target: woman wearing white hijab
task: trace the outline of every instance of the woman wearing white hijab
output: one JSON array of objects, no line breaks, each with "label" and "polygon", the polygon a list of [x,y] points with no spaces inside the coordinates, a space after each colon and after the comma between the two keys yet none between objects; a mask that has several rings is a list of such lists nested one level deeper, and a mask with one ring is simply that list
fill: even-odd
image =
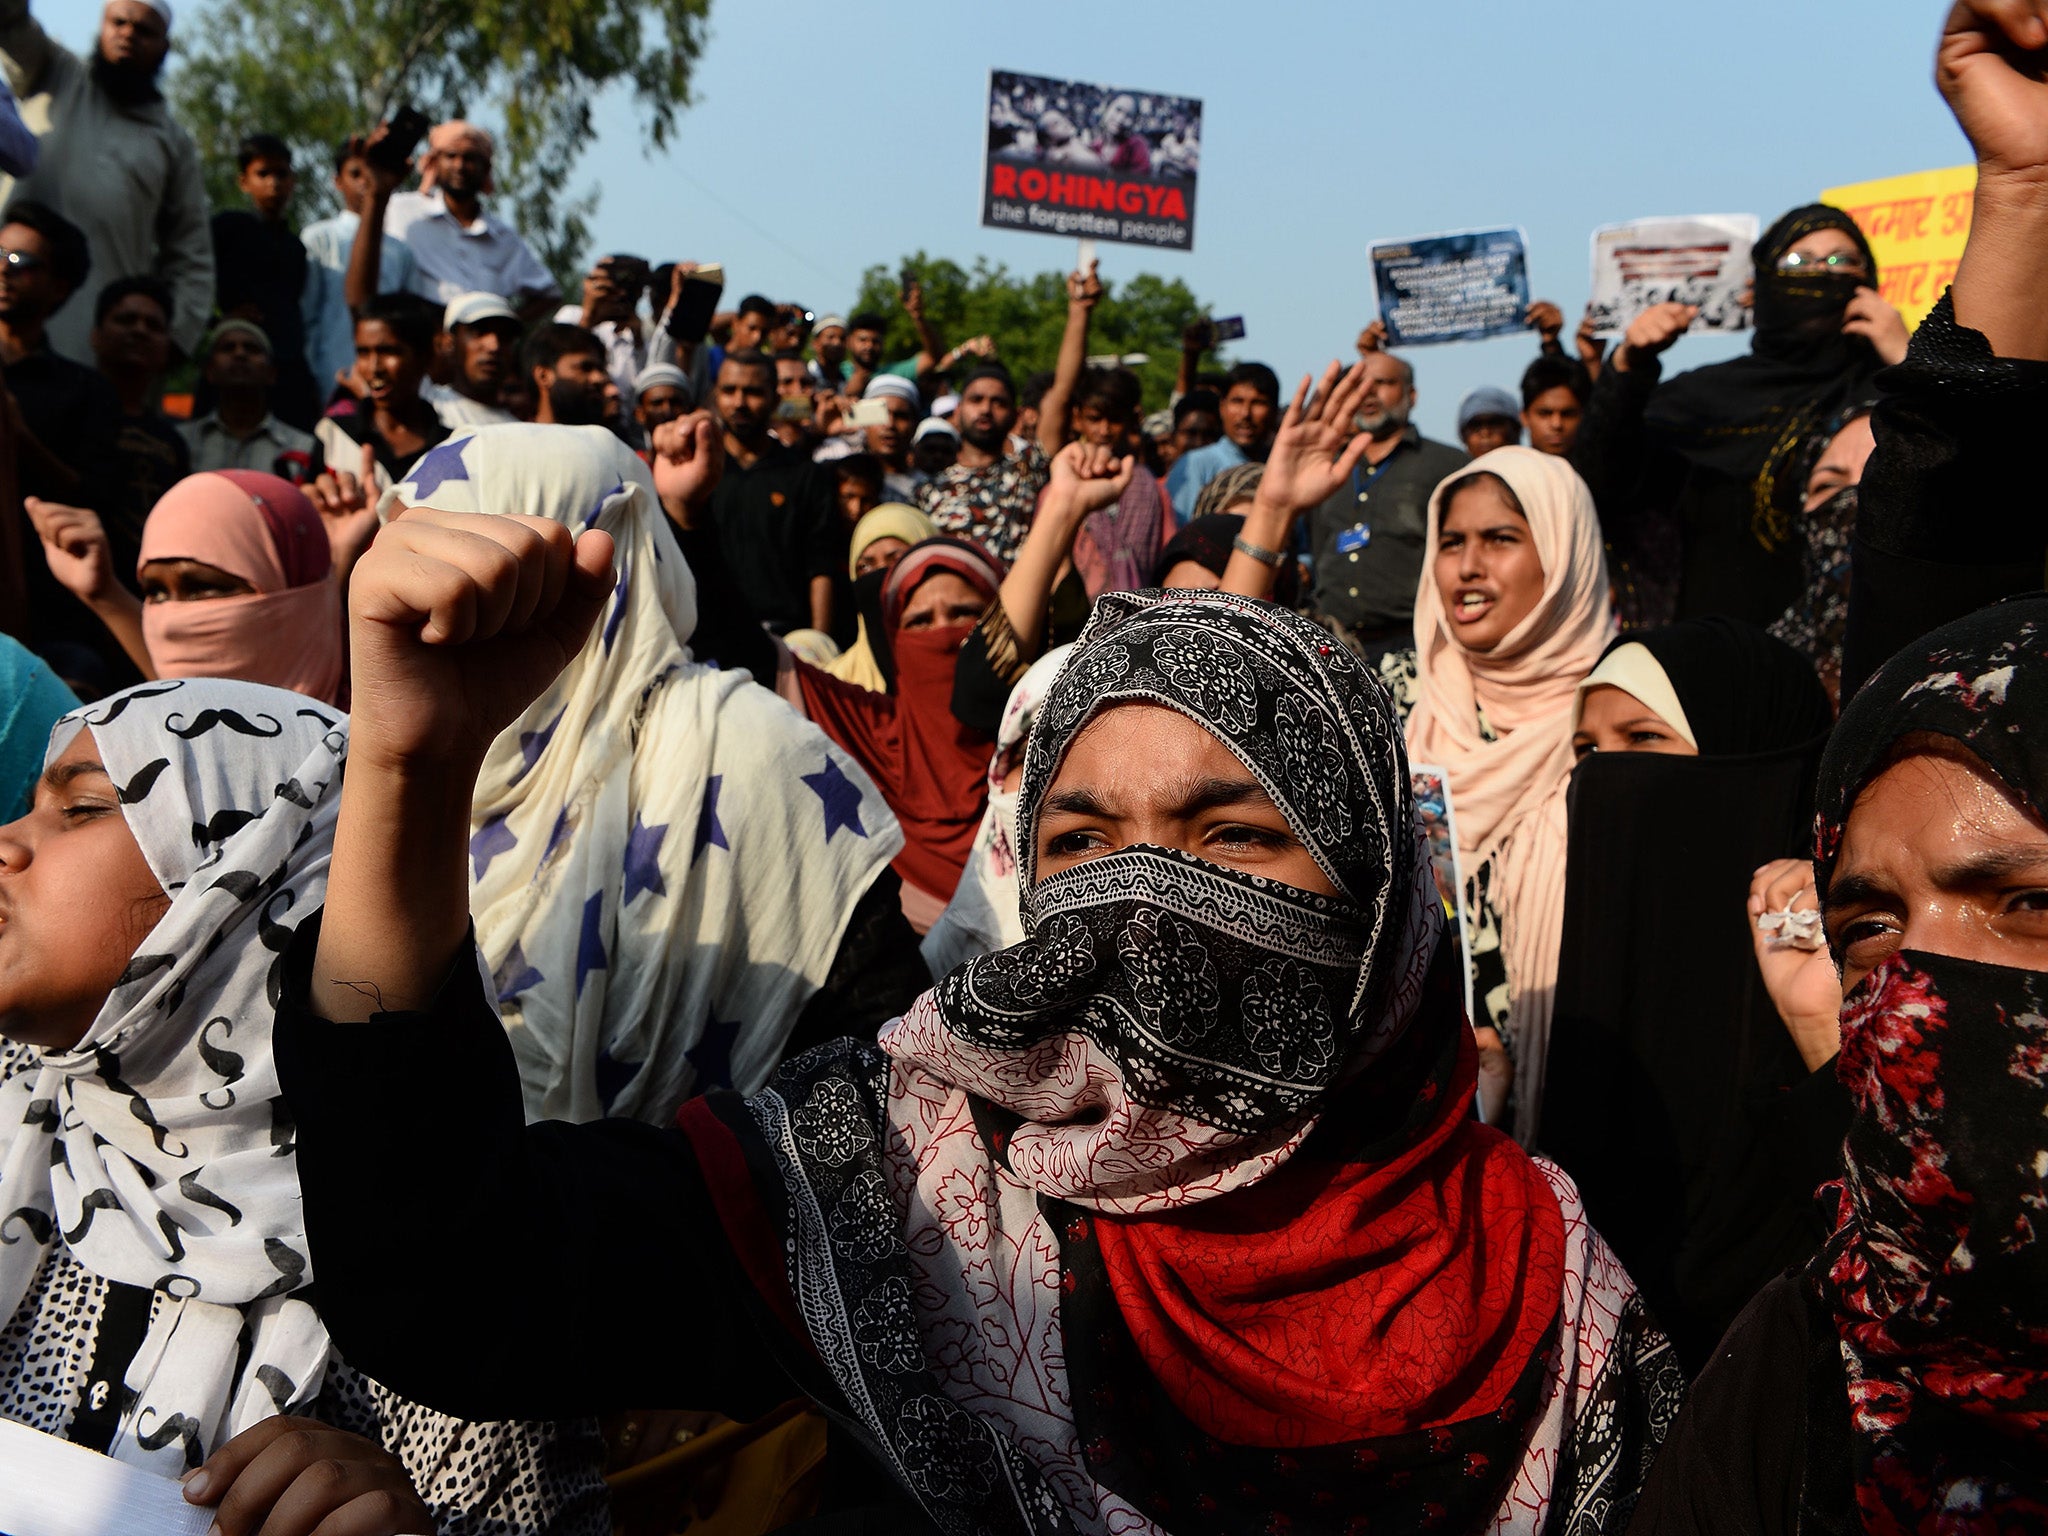
[{"label": "woman wearing white hijab", "polygon": [[[483,766],[472,808],[471,870],[477,934],[518,1059],[530,1117],[582,1120],[621,1115],[664,1125],[693,1090],[764,1085],[853,931],[861,946],[836,972],[848,987],[900,954],[908,998],[922,986],[909,930],[884,927],[887,909],[899,907],[888,863],[903,846],[897,821],[860,767],[747,674],[694,664],[686,647],[696,621],[696,584],[668,529],[646,465],[605,429],[510,425],[485,428],[435,447],[382,501],[386,522],[412,506],[454,512],[517,512],[612,535],[617,579],[595,632],[555,681],[496,742]],[[901,1006],[847,1007],[840,987],[818,1002],[834,1034],[879,1024]]]},{"label": "woman wearing white hijab", "polygon": [[1410,761],[1448,769],[1474,963],[1477,1026],[1497,1029],[1514,1067],[1510,1130],[1524,1146],[1534,1145],[1562,925],[1568,826],[1566,794],[1573,766],[1576,692],[1616,632],[1599,529],[1590,491],[1565,459],[1520,447],[1507,447],[1475,459],[1438,487],[1430,502],[1425,545],[1429,561],[1416,597],[1414,703],[1406,724]]},{"label": "woman wearing white hijab", "polygon": [[[246,683],[190,679],[147,683],[58,720],[30,813],[0,828],[0,1028],[0,1397],[0,1415],[169,1478],[212,1463],[185,1486],[192,1503],[221,1504],[224,1529],[310,1531],[328,1509],[350,1532],[438,1530],[452,1535],[538,1528],[597,1536],[609,1528],[595,1425],[464,1422],[408,1401],[338,1358],[315,1303],[292,1118],[281,1097],[271,1045],[277,965],[292,931],[323,899],[348,736],[340,712],[298,694]],[[375,1524],[370,1502],[388,1504],[400,1523]]]}]

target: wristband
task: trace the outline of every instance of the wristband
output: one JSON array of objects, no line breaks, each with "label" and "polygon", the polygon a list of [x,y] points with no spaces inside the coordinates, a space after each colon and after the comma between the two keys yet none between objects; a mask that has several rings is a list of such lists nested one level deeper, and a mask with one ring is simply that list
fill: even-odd
[{"label": "wristband", "polygon": [[1283,553],[1263,548],[1249,542],[1241,536],[1233,538],[1232,548],[1271,569],[1277,570],[1282,564],[1285,558]]}]

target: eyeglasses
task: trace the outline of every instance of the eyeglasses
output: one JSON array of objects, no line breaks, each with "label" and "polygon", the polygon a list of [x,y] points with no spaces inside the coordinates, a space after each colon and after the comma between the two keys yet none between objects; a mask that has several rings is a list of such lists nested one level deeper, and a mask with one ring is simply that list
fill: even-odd
[{"label": "eyeglasses", "polygon": [[44,269],[48,264],[45,258],[30,252],[14,250],[10,250],[0,253],[0,259],[4,259],[4,268],[11,273],[16,272],[29,273]]},{"label": "eyeglasses", "polygon": [[1854,252],[1835,252],[1820,257],[1791,250],[1777,261],[1776,270],[1782,273],[1799,273],[1814,270],[1824,270],[1830,273],[1843,272],[1864,275],[1868,270],[1865,258]]}]

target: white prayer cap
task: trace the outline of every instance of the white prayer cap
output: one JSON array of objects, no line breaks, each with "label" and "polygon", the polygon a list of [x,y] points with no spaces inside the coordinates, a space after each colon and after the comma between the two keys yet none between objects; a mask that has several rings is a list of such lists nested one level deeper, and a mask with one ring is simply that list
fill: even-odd
[{"label": "white prayer cap", "polygon": [[923,403],[914,383],[906,377],[890,374],[877,374],[871,378],[863,393],[863,400],[895,398],[905,401],[915,409],[920,409]]}]

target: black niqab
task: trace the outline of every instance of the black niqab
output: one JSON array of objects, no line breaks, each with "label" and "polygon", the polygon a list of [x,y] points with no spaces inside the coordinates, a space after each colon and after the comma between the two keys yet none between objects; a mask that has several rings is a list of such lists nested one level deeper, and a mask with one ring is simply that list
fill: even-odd
[{"label": "black niqab", "polygon": [[[1805,488],[1796,482],[1801,453],[1812,434],[1855,399],[1868,394],[1880,361],[1867,340],[1841,333],[1843,313],[1859,287],[1876,287],[1880,273],[1865,238],[1847,213],[1822,203],[1791,210],[1770,227],[1755,245],[1754,337],[1748,355],[1685,373],[1659,386],[1645,411],[1645,426],[1693,464],[1753,487],[1751,531],[1766,551],[1783,545]],[[1847,233],[1865,257],[1867,276],[1857,278],[1825,273],[1779,273],[1777,263],[1798,240],[1827,227]]]},{"label": "black niqab", "polygon": [[1572,777],[1566,900],[1541,1147],[1577,1180],[1590,1217],[1636,1279],[1689,1369],[1697,1371],[1727,1325],[1760,1285],[1811,1253],[1822,1235],[1798,1169],[1805,1167],[1786,1095],[1807,1076],[1756,969],[1745,902],[1755,868],[1805,851],[1814,777],[1832,710],[1807,659],[1755,627],[1715,618],[1629,634],[1664,667],[1702,750],[1700,757],[1593,753]]}]

